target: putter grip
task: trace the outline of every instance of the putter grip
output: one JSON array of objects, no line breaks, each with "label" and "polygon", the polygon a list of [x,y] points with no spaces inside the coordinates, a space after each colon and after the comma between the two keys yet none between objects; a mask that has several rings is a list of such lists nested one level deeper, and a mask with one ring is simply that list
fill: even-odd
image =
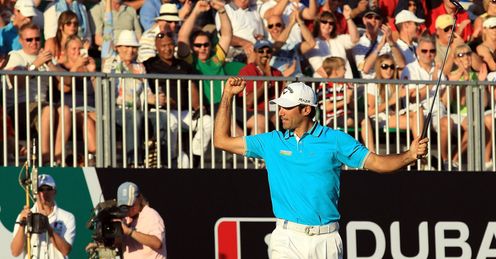
[{"label": "putter grip", "polygon": [[[420,140],[425,138],[427,136],[427,132],[429,128],[429,125],[431,121],[432,113],[432,108],[430,112],[429,112],[425,122],[424,125],[421,135]],[[418,154],[417,159],[421,159],[423,157],[419,155]]]}]

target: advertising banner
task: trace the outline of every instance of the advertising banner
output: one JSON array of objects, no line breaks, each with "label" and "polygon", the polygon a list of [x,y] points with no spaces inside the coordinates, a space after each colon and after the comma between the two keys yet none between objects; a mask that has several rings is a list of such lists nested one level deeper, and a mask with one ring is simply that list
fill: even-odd
[{"label": "advertising banner", "polygon": [[[214,258],[231,259],[240,258],[251,259],[268,258],[267,249],[274,223],[266,172],[253,170],[179,170],[121,169],[51,169],[45,172],[42,167],[40,173],[50,173],[57,181],[57,202],[59,206],[73,213],[77,222],[77,236],[69,258],[88,258],[84,248],[91,239],[91,234],[85,225],[91,214],[91,210],[98,202],[115,198],[118,186],[125,181],[135,182],[152,207],[158,211],[165,221],[168,258]],[[339,230],[343,240],[345,258],[496,258],[496,226],[493,185],[496,181],[496,173],[457,173],[399,172],[390,176],[360,171],[345,171],[341,177],[341,197],[339,206],[342,217]],[[21,210],[24,202],[24,194],[18,183],[18,168],[2,168],[0,176],[1,193],[0,208],[0,258],[10,258],[10,244],[15,218]]]}]

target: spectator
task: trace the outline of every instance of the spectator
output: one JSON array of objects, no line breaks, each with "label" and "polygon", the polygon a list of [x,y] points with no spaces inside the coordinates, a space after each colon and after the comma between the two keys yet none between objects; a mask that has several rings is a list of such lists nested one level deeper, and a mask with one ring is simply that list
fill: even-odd
[{"label": "spectator", "polygon": [[48,258],[49,253],[52,258],[66,258],[71,251],[76,232],[76,225],[75,218],[73,214],[60,208],[56,203],[55,199],[57,192],[55,181],[52,176],[45,174],[38,175],[38,192],[36,201],[32,208],[25,206],[16,219],[16,224],[13,231],[14,235],[11,245],[11,254],[16,257],[23,254],[23,258],[27,258],[27,226],[27,218],[33,213],[40,213],[48,218],[47,232],[39,234],[32,233],[29,246],[32,258]]},{"label": "spectator", "polygon": [[345,78],[353,78],[350,64],[346,57],[346,50],[353,48],[355,44],[359,41],[359,36],[357,28],[350,16],[351,12],[351,8],[345,4],[343,13],[348,23],[348,29],[350,34],[337,35],[336,30],[336,19],[332,13],[328,12],[323,12],[318,20],[316,20],[313,33],[313,36],[317,38],[315,47],[306,54],[313,71],[321,77],[326,77],[326,74],[322,67],[322,62],[326,57],[335,56],[340,57],[346,60],[346,73]]},{"label": "spectator", "polygon": [[322,12],[327,11],[333,13],[336,18],[337,24],[336,26],[338,35],[342,34],[346,34],[350,32],[348,32],[347,22],[343,15],[341,11],[343,7],[343,0],[326,0],[320,7],[318,14],[319,16]]},{"label": "spectator", "polygon": [[[117,96],[116,103],[118,107],[116,110],[116,122],[121,128],[125,129],[125,148],[126,156],[125,165],[136,166],[143,161],[143,150],[139,147],[144,143],[142,134],[144,127],[143,125],[144,121],[143,106],[145,101],[149,104],[158,107],[166,105],[165,94],[159,93],[157,97],[144,79],[129,78],[119,78],[116,83],[116,89]],[[116,42],[113,41],[113,22],[110,0],[106,0],[105,6],[104,39],[102,51],[103,67],[102,72],[106,73],[127,74],[145,74],[146,72],[144,65],[136,60],[139,43],[134,31],[126,30],[122,30]],[[161,156],[163,162],[167,155],[166,148],[163,148],[167,143],[175,143],[177,140],[177,118],[173,115],[169,115],[169,120],[170,124],[167,128],[167,115],[157,112],[148,113],[153,132],[160,132],[158,139],[154,133],[151,137],[156,140],[160,140]],[[175,150],[171,150],[171,157],[175,158],[176,155]],[[171,136],[168,142],[167,134],[170,130]],[[157,116],[159,116],[159,125],[157,128]],[[115,45],[115,51],[109,47]],[[159,103],[156,106],[157,98]]]},{"label": "spectator", "polygon": [[[152,28],[155,22],[157,17],[167,15],[178,15],[180,21],[185,20],[191,11],[193,7],[193,2],[188,0],[181,0],[173,2],[166,0],[145,0],[143,5],[140,9],[140,22],[144,30],[148,30]],[[171,12],[163,12],[162,8],[165,4],[174,5],[175,10]],[[172,9],[167,10],[171,11]]]},{"label": "spectator", "polygon": [[9,19],[10,22],[6,25],[0,28],[0,56],[6,56],[10,51],[22,49],[19,39],[19,30],[23,25],[31,22],[36,15],[35,8],[32,0],[18,0],[15,5],[13,11],[12,19]]},{"label": "spectator", "polygon": [[157,35],[161,32],[169,32],[173,33],[174,40],[176,37],[175,33],[176,33],[178,29],[178,24],[181,20],[178,15],[178,11],[176,6],[173,4],[167,3],[160,6],[160,13],[161,15],[155,18],[155,23],[151,28],[144,32],[144,33],[140,40],[140,44],[138,52],[138,62],[144,62],[150,58],[155,57],[157,51],[155,47],[155,40]]},{"label": "spectator", "polygon": [[[317,91],[317,96],[319,107],[323,113],[323,124],[334,128],[335,129],[344,129],[348,127],[353,127],[355,119],[359,121],[362,127],[361,134],[363,141],[369,146],[373,147],[374,145],[373,141],[371,123],[366,124],[365,117],[363,112],[357,111],[354,113],[351,101],[354,98],[353,93],[353,88],[349,83],[330,82],[326,83],[321,83]],[[324,61],[322,66],[328,76],[325,78],[344,78],[346,70],[346,64],[345,60],[339,57],[327,57]]]},{"label": "spectator", "polygon": [[[58,22],[58,27],[57,32],[55,37],[47,40],[45,44],[45,49],[50,51],[54,57],[55,63],[60,63],[65,61],[65,54],[63,50],[68,38],[71,36],[77,36],[78,30],[78,23],[77,16],[74,12],[70,11],[63,11],[59,17]],[[89,49],[89,42],[87,42],[85,47]]]},{"label": "spectator", "polygon": [[491,0],[483,0],[482,4],[484,8],[485,12],[479,16],[474,20],[474,25],[473,23],[474,28],[472,36],[472,40],[480,40],[482,37],[483,25],[484,21],[488,19],[488,18],[495,17],[496,15],[496,1],[494,2]]},{"label": "spectator", "polygon": [[404,57],[406,65],[410,64],[414,62],[418,59],[417,52],[418,54],[416,41],[418,37],[419,33],[419,24],[424,23],[424,20],[419,18],[409,11],[403,10],[396,15],[395,19],[395,23],[398,29],[399,33],[399,38],[396,42],[400,48]]},{"label": "spectator", "polygon": [[[27,93],[25,87],[18,87],[27,85],[24,76],[17,77],[17,85],[13,86],[14,76],[10,75],[8,79],[7,105],[6,108],[9,116],[18,120],[19,130],[26,129],[26,126],[38,126],[39,136],[41,143],[42,163],[48,162],[50,150],[53,150],[50,146],[50,109],[47,101],[48,77],[41,77],[40,92],[37,91],[38,87],[37,80],[33,79],[29,80],[28,84],[29,88]],[[51,63],[52,55],[48,50],[41,51],[41,40],[40,31],[38,27],[32,23],[22,25],[19,30],[19,40],[22,46],[22,49],[10,52],[8,62],[4,69],[8,70],[51,71],[56,70],[55,64]],[[62,124],[60,116],[62,111],[59,109],[58,113],[54,113],[53,123],[56,125],[55,157],[60,163],[61,137],[62,133],[61,130]],[[70,120],[69,110],[67,108],[64,114],[66,121]],[[29,110],[30,120],[27,121],[28,115],[26,112],[26,103],[29,103]],[[17,99],[14,95],[14,91],[13,87],[17,87]],[[38,118],[38,109],[41,109],[41,118]],[[18,109],[18,115],[15,114],[15,108],[16,104]],[[29,101],[25,96],[29,94]],[[40,99],[41,106],[37,106]]]},{"label": "spectator", "polygon": [[[453,34],[453,38],[450,44],[449,40],[452,27],[453,29],[454,20],[451,15],[446,14],[438,16],[436,23],[436,51],[437,49],[436,58],[436,62],[441,64],[445,57],[447,49],[448,51],[448,55],[446,59],[446,62],[443,73],[450,74],[452,70],[454,63],[454,56],[452,53],[457,46],[465,44],[464,43],[463,39],[456,33]],[[472,57],[471,60],[474,65],[478,67],[482,64],[482,60],[476,53],[472,53]]]},{"label": "spectator", "polygon": [[445,14],[454,15],[455,11],[457,16],[456,22],[457,20],[457,26],[456,31],[464,40],[466,42],[470,41],[473,32],[473,28],[468,14],[465,10],[461,10],[457,12],[456,12],[457,9],[451,2],[450,0],[443,0],[442,4],[432,10],[430,16],[428,16],[427,25],[431,34],[434,34],[436,29],[435,26],[435,22],[438,16]]},{"label": "spectator", "polygon": [[45,39],[47,40],[56,36],[57,30],[59,28],[57,23],[58,19],[62,12],[69,10],[73,11],[77,15],[78,25],[78,36],[84,41],[91,42],[92,33],[91,32],[90,22],[88,12],[85,7],[83,3],[79,2],[79,0],[56,0],[48,5],[44,13],[44,23],[45,27],[44,34]]},{"label": "spectator", "polygon": [[[435,39],[427,33],[424,33],[419,39],[418,47],[416,53],[419,59],[407,65],[402,74],[400,79],[411,80],[431,80],[436,81],[440,75],[442,80],[446,80],[440,69],[441,63],[435,63],[435,55],[436,51],[435,46]],[[425,112],[429,111],[433,102],[433,97],[437,88],[433,85],[418,85],[419,93],[417,97],[417,85],[409,85],[408,88],[407,101],[408,99],[407,108],[410,109],[416,109],[416,103],[419,102]],[[436,100],[436,105],[433,106],[431,121],[433,128],[440,131],[441,144],[448,141],[447,131],[439,127],[439,119],[446,115],[446,103],[447,105],[445,86],[442,85],[439,90]],[[448,158],[442,157],[443,161]]]},{"label": "spectator", "polygon": [[[243,92],[238,95],[238,107],[236,117],[238,120],[243,118],[243,108],[248,112],[246,124],[246,128],[251,130],[252,134],[266,132],[265,121],[269,118],[274,124],[276,119],[274,110],[266,111],[270,113],[268,118],[263,115],[266,109],[267,100],[263,97],[267,95],[269,99],[276,98],[276,90],[282,90],[282,84],[272,81],[250,81],[246,81],[246,96]],[[256,54],[255,62],[248,64],[239,71],[239,77],[250,76],[281,77],[282,73],[277,69],[270,66],[270,61],[272,57],[273,47],[269,41],[265,40],[257,41],[254,47]],[[246,106],[242,108],[243,98],[246,98]],[[257,107],[255,112],[254,106]]]},{"label": "spectator", "polygon": [[[76,110],[75,115],[76,125],[81,128],[81,132],[87,132],[87,138],[83,134],[83,138],[86,143],[89,154],[88,158],[94,166],[96,149],[96,140],[97,136],[96,129],[96,117],[95,106],[94,85],[92,80],[88,77],[76,77],[66,76],[59,80],[58,89],[56,100],[64,96],[64,101],[61,100],[60,105],[63,106],[62,110]],[[92,57],[88,57],[87,50],[83,48],[83,44],[81,40],[78,36],[74,35],[67,38],[63,51],[65,54],[62,62],[58,64],[57,70],[61,71],[76,72],[95,72],[97,67]],[[65,120],[65,126],[64,141],[68,140],[72,125],[71,120]],[[86,50],[86,54],[81,52],[81,50]],[[75,96],[75,102],[73,102],[73,96]],[[83,123],[86,121],[86,125]]]},{"label": "spectator", "polygon": [[[273,0],[269,0],[264,2],[260,8],[260,15],[266,20],[272,16],[280,16],[286,25],[290,24],[292,14],[295,10],[301,15],[302,19],[312,20],[316,17],[318,9],[318,5],[316,0],[309,0],[309,6],[307,7],[298,1],[280,0],[279,1]],[[293,26],[297,24],[293,24],[291,28],[288,40],[295,43],[300,43],[302,39],[302,32],[300,26]]]},{"label": "spectator", "polygon": [[[406,89],[401,87],[397,93],[395,85],[378,83],[369,83],[367,87],[368,109],[368,115],[378,124],[381,128],[388,125],[389,128],[396,128],[406,130],[412,129],[414,139],[418,137],[423,129],[424,119],[424,114],[423,110],[420,106],[417,111],[412,109],[408,112],[404,109],[400,108],[401,104],[399,101],[405,97]],[[388,54],[383,54],[378,57],[375,66],[376,76],[375,74],[375,79],[382,80],[393,80],[397,78],[396,69],[396,65],[392,56]],[[381,129],[376,127],[376,132]]]},{"label": "spectator", "polygon": [[[204,107],[200,107],[200,95],[195,82],[191,82],[191,89],[187,80],[181,80],[178,85],[177,80],[166,80],[162,79],[158,81],[161,92],[170,93],[170,95],[166,97],[174,115],[182,120],[180,130],[187,130],[191,129],[194,133],[191,145],[194,157],[192,162],[196,163],[203,153],[207,150],[213,128],[211,116],[205,114]],[[158,54],[156,57],[147,60],[144,64],[148,73],[167,74],[180,74],[184,75],[196,73],[191,65],[184,61],[174,57],[174,50],[176,46],[171,32],[160,32],[156,38],[156,46]],[[176,150],[176,142],[171,142],[171,149]],[[154,86],[154,79],[149,84]],[[182,149],[177,151],[182,154]],[[177,161],[182,164],[184,161]],[[188,101],[191,97],[191,103]]]},{"label": "spectator", "polygon": [[[250,0],[234,0],[225,6],[225,10],[231,22],[233,33],[233,37],[231,42],[231,46],[228,52],[226,60],[229,61],[237,61],[245,63],[249,63],[253,62],[253,44],[258,40],[262,39],[264,34],[264,28],[262,20],[257,10],[255,5],[250,5]],[[219,32],[221,28],[220,17],[220,13],[217,13],[215,17],[216,28]]]},{"label": "spectator", "polygon": [[362,78],[372,78],[376,75],[374,69],[377,57],[384,54],[391,54],[395,58],[395,62],[399,67],[403,68],[405,64],[404,58],[398,46],[393,40],[391,28],[387,25],[382,24],[382,17],[379,9],[371,9],[366,12],[362,19],[365,26],[365,33],[360,37],[360,41],[353,49],[353,55],[359,71],[360,71]]},{"label": "spectator", "polygon": [[[232,37],[232,30],[230,21],[225,11],[224,3],[218,0],[214,0],[210,2],[204,1],[198,1],[190,15],[185,21],[179,33],[178,38],[180,42],[186,44],[188,48],[186,61],[195,66],[196,71],[204,75],[226,75],[224,68],[225,59]],[[215,47],[212,55],[211,43],[209,34],[200,30],[191,35],[196,19],[203,13],[208,11],[212,6],[219,14],[221,24],[219,41]],[[213,81],[213,90],[209,80],[203,80],[203,85],[204,93],[209,103],[217,104],[221,100],[222,86],[221,80],[217,80]],[[192,47],[193,52],[189,51]],[[192,42],[190,45],[190,37]],[[213,91],[213,96],[210,95]]]},{"label": "spectator", "polygon": [[[303,59],[303,55],[315,47],[315,40],[312,34],[306,26],[300,15],[299,11],[295,9],[290,17],[288,26],[287,27],[280,16],[272,16],[267,19],[267,27],[274,46],[274,52],[271,60],[270,61],[270,65],[278,69],[285,77],[294,76],[302,76],[303,74],[301,62]],[[292,41],[289,39],[290,31],[296,25],[300,28],[303,41],[299,42]]]},{"label": "spectator", "polygon": [[489,71],[492,72],[496,71],[496,17],[491,17],[484,21],[483,26],[483,42],[479,45],[478,45],[476,49],[478,54],[487,65]]},{"label": "spectator", "polygon": [[[135,31],[138,39],[140,39],[142,34],[142,29],[138,19],[137,14],[135,9],[129,6],[121,0],[113,0],[111,3],[114,28],[114,35],[117,39],[119,35],[122,30],[130,30]],[[90,9],[91,17],[90,24],[95,37],[95,43],[97,46],[101,46],[103,42],[104,15],[105,11],[105,0],[103,0],[98,4],[94,6]]]},{"label": "spectator", "polygon": [[165,232],[165,226],[164,221],[158,212],[151,207],[137,185],[131,182],[124,182],[119,187],[117,191],[117,207],[127,207],[127,216],[121,222],[123,235],[122,246],[123,258],[148,258],[163,259],[167,258],[167,254]]},{"label": "spectator", "polygon": [[[462,125],[463,133],[461,145],[455,153],[452,160],[452,164],[454,168],[459,168],[459,161],[461,161],[461,155],[458,150],[462,153],[466,151],[468,144],[469,135],[468,134],[468,120],[467,115],[468,109],[466,101],[466,96],[467,88],[461,89],[460,96],[457,96],[455,87],[449,89],[450,93],[450,102],[449,104],[453,113],[448,116],[441,118],[441,129],[448,130],[448,127],[452,128],[452,132],[454,132],[453,125]],[[449,75],[449,81],[486,81],[488,72],[485,64],[479,67],[479,71],[475,71],[472,62],[472,52],[469,46],[464,44],[455,48],[454,52],[457,69],[453,70]],[[449,148],[447,143],[441,142],[441,151],[442,157],[447,159],[443,159],[443,169],[450,170],[448,160],[448,150]],[[491,136],[491,115],[487,114],[484,119],[487,136]],[[485,153],[491,153],[491,146],[490,137],[487,137],[485,145]],[[485,160],[486,163],[490,162],[490,156],[486,155]],[[484,103],[487,103],[487,98],[485,98]]]}]

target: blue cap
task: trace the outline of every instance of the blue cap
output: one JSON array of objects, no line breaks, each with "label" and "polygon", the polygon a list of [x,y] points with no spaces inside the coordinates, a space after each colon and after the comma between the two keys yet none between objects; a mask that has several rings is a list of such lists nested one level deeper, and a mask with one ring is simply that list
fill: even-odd
[{"label": "blue cap", "polygon": [[55,189],[56,187],[55,181],[54,181],[53,177],[47,174],[42,174],[38,176],[38,187],[40,187],[44,185],[49,186]]},{"label": "blue cap", "polygon": [[256,49],[260,49],[264,47],[267,47],[272,48],[272,43],[266,40],[257,40],[257,41],[254,46],[255,51]]},{"label": "blue cap", "polygon": [[131,182],[123,182],[119,187],[117,193],[117,206],[121,206],[124,205],[128,206],[132,206],[134,203],[139,194],[139,189],[137,185]]}]

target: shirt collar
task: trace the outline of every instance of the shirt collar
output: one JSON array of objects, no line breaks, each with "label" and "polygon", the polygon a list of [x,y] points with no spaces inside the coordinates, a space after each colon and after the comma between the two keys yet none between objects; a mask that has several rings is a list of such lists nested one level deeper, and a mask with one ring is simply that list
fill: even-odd
[{"label": "shirt collar", "polygon": [[[312,135],[315,137],[319,137],[321,134],[323,130],[323,126],[316,122],[314,122],[314,124],[302,137],[306,135],[306,134],[311,135]],[[284,134],[284,138],[287,139],[291,138],[289,137],[294,137],[294,130],[286,130]]]}]

